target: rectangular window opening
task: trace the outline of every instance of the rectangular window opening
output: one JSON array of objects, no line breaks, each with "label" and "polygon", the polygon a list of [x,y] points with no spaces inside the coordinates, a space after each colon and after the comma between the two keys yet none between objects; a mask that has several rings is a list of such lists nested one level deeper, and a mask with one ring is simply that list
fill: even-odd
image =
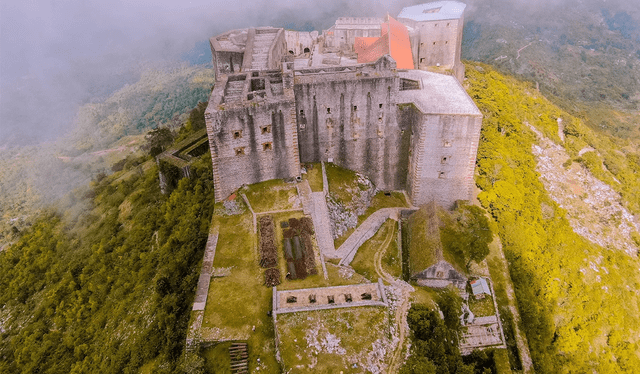
[{"label": "rectangular window opening", "polygon": [[327,107],[327,114],[331,114],[331,108]]},{"label": "rectangular window opening", "polygon": [[380,110],[381,109],[383,108],[383,104],[381,102],[379,105]]}]

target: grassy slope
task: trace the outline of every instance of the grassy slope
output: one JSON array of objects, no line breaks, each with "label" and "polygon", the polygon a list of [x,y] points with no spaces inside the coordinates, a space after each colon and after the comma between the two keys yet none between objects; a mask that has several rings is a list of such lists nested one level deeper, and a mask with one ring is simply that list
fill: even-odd
[{"label": "grassy slope", "polygon": [[[510,263],[510,270],[536,370],[542,372],[560,372],[571,369],[577,372],[596,370],[600,372],[631,372],[640,366],[638,339],[640,328],[640,313],[637,293],[640,288],[640,280],[636,270],[640,265],[638,259],[613,250],[606,250],[588,242],[573,232],[562,210],[548,197],[535,170],[535,160],[531,152],[534,137],[523,124],[526,120],[553,139],[557,138],[557,127],[551,119],[558,114],[575,124],[579,137],[584,129],[579,122],[538,95],[528,86],[500,75],[487,66],[477,69],[473,66],[467,66],[468,91],[485,116],[478,154],[477,183],[482,190],[478,198],[498,222],[498,232],[503,242],[505,254]],[[554,207],[554,215],[543,218],[541,208],[543,204]],[[614,271],[596,273],[590,266],[590,262]]]},{"label": "grassy slope", "polygon": [[[253,369],[259,357],[261,362],[259,367],[267,372],[277,372],[278,364],[275,357],[275,350],[273,324],[267,313],[271,308],[271,289],[263,285],[263,271],[258,265],[258,254],[255,248],[256,241],[253,231],[251,214],[246,210],[242,215],[226,216],[215,215],[213,225],[219,225],[219,237],[213,267],[218,268],[231,268],[231,275],[220,278],[213,278],[210,287],[202,327],[202,339],[207,340],[247,340],[250,348],[249,360]],[[221,352],[222,357],[229,352]]]},{"label": "grassy slope", "polygon": [[374,263],[374,255],[380,250],[385,251],[382,260],[382,265],[387,272],[393,276],[400,277],[401,273],[397,245],[395,240],[391,241],[388,247],[384,248],[379,247],[384,242],[388,235],[394,235],[394,240],[397,233],[397,222],[390,219],[383,224],[375,235],[364,243],[357,252],[351,264],[355,271],[374,283],[379,277],[376,271]]}]

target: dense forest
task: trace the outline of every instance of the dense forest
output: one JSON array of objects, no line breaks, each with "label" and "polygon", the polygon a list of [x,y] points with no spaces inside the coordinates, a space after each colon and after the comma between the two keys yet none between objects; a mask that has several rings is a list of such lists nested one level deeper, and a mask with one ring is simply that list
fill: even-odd
[{"label": "dense forest", "polygon": [[213,207],[213,187],[211,177],[211,161],[208,153],[192,165],[193,179],[181,179],[169,196],[160,193],[157,167],[144,171],[130,161],[121,171],[110,176],[100,175],[92,182],[90,190],[77,202],[91,208],[74,217],[53,212],[41,213],[32,226],[22,232],[18,241],[0,255],[0,333],[0,372],[47,373],[91,372],[111,373],[138,372],[143,367],[150,371],[171,373],[179,371],[191,306],[199,273],[199,265],[207,238]]}]

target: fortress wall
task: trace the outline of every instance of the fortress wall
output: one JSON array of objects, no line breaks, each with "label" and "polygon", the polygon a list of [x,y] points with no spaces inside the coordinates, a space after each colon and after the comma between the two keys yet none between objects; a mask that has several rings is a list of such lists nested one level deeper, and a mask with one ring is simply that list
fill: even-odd
[{"label": "fortress wall", "polygon": [[308,32],[285,30],[285,36],[287,49],[287,53],[293,52],[293,56],[298,56],[304,53],[304,49],[307,48],[311,51],[313,50],[313,46],[318,38],[318,31]]},{"label": "fortress wall", "polygon": [[288,53],[284,29],[279,29],[277,35],[269,49],[268,68],[271,69],[282,69],[282,60],[284,56]]},{"label": "fortress wall", "polygon": [[213,44],[211,44],[212,52],[212,60],[215,71],[215,76],[218,77],[223,74],[227,74],[236,73],[240,72],[243,62],[244,52],[216,51],[212,48],[214,48]]},{"label": "fortress wall", "polygon": [[[244,184],[250,184],[272,179],[289,178],[299,175],[299,164],[298,159],[294,154],[297,149],[297,144],[294,138],[295,126],[292,120],[292,111],[294,107],[294,102],[289,100],[234,108],[216,112],[216,121],[221,124],[217,130],[211,127],[210,142],[213,154],[216,158],[217,168],[219,177],[215,192],[215,200],[219,202]],[[264,126],[270,126],[270,132],[262,132]],[[236,132],[241,132],[241,137],[236,136]]]},{"label": "fortress wall", "polygon": [[418,56],[418,68],[425,71],[428,66],[435,66],[439,63],[441,67],[451,69],[460,58],[460,47],[463,24],[462,20],[452,19],[454,20],[444,20],[420,22],[416,23],[420,37]]},{"label": "fortress wall", "polygon": [[325,30],[323,33],[325,39],[324,42],[325,47],[334,48],[338,48],[344,51],[354,51],[355,37],[381,37],[380,26],[384,20],[378,18],[340,17],[336,22],[329,30]]},{"label": "fortress wall", "polygon": [[406,191],[410,197],[417,193],[416,188],[415,175],[421,171],[415,168],[419,165],[418,159],[420,155],[419,150],[425,147],[420,145],[420,141],[423,130],[421,125],[424,121],[424,115],[412,104],[400,104],[397,109],[397,114],[398,122],[402,124],[406,129],[403,138],[403,143],[401,149],[404,153],[403,159],[407,160],[401,167],[405,170],[406,178]]},{"label": "fortress wall", "polygon": [[300,162],[332,161],[338,165],[367,175],[380,189],[403,189],[406,182],[406,167],[398,167],[407,164],[408,159],[401,151],[403,131],[409,128],[398,123],[396,115],[396,104],[397,80],[396,76],[388,72],[379,77],[357,75],[345,76],[344,74],[324,75],[310,75],[296,78],[295,92],[298,129],[298,141],[300,145]]},{"label": "fortress wall", "polygon": [[415,205],[425,204],[433,200],[449,210],[458,199],[469,200],[472,196],[473,176],[479,135],[482,118],[480,115],[452,115],[422,114],[422,121],[419,138],[416,144],[418,148],[414,150],[414,158],[411,165],[414,170],[413,179],[410,194]]}]

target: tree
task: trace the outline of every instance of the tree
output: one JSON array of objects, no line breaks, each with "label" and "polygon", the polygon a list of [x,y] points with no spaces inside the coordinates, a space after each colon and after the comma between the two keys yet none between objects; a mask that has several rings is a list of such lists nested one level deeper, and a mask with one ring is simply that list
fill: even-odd
[{"label": "tree", "polygon": [[490,251],[488,245],[493,239],[493,235],[489,226],[489,222],[482,208],[459,201],[453,215],[453,221],[446,224],[442,231],[442,238],[443,246],[451,253],[464,260],[466,268],[468,269],[472,261],[478,263],[484,260]]},{"label": "tree", "polygon": [[154,157],[158,155],[164,151],[166,146],[170,144],[173,140],[174,136],[172,132],[169,128],[165,127],[158,127],[150,131],[145,135],[146,143],[142,148],[149,151],[151,156]]}]

